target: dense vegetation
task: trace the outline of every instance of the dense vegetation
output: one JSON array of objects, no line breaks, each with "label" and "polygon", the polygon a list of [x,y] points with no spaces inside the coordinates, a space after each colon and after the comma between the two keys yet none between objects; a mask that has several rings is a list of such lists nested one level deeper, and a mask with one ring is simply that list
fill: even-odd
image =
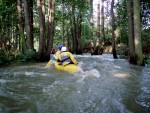
[{"label": "dense vegetation", "polygon": [[[128,14],[131,13],[136,14],[132,18],[133,20],[138,12],[134,12],[134,7],[139,5],[130,0],[120,0],[116,3],[113,3],[114,0],[45,0],[0,0],[0,61],[0,65],[6,64],[17,61],[21,62],[42,61],[49,61],[49,55],[50,51],[53,46],[56,50],[58,44],[62,44],[66,46],[68,50],[75,54],[81,54],[85,52],[89,52],[93,55],[97,55],[105,53],[111,53],[115,56],[119,55],[128,56],[129,62],[133,64],[142,65],[141,61],[142,62],[148,63],[150,58],[150,19],[150,1],[146,0],[135,0],[140,4],[140,8],[137,8],[137,11],[141,12],[139,20],[134,20],[134,22],[138,22],[140,19],[141,25],[140,31],[141,33],[141,37],[136,30],[130,34],[134,34],[133,40],[136,40],[134,36],[138,36],[138,40],[142,43],[141,47],[143,52],[138,53],[137,50],[139,50],[140,45],[135,45],[135,55],[132,56],[132,52],[130,46],[129,34],[131,30],[129,30],[129,18]],[[133,31],[137,28],[138,24],[132,23]],[[128,7],[130,2],[131,2],[131,8]],[[98,1],[96,4],[92,2],[94,1]],[[132,9],[130,11],[126,9]]]}]

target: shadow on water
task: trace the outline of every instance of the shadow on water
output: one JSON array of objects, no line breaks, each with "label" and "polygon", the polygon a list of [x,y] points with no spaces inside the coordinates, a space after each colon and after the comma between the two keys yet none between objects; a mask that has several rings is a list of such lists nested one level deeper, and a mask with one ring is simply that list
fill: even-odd
[{"label": "shadow on water", "polygon": [[143,67],[135,66],[130,64],[124,59],[113,59],[112,55],[92,56],[88,55],[79,55],[75,56],[79,63],[79,72],[75,73],[71,73],[59,71],[55,69],[53,65],[49,68],[45,68],[46,63],[39,63],[27,65],[6,67],[4,68],[0,68],[0,113],[149,113],[150,111],[150,65]]}]

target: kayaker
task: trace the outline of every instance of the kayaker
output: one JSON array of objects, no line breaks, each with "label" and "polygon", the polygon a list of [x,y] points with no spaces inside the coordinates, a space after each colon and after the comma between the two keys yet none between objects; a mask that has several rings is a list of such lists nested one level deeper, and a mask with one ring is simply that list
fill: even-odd
[{"label": "kayaker", "polygon": [[78,63],[72,54],[73,53],[67,52],[67,48],[66,47],[62,47],[61,50],[60,54],[58,56],[59,61],[60,59],[59,65],[64,65],[64,66],[69,64],[73,64],[77,65]]},{"label": "kayaker", "polygon": [[58,55],[60,54],[61,48],[64,46],[60,45],[59,44],[57,52],[54,54],[50,54],[51,60],[50,59],[46,66],[48,66],[46,67],[50,66],[50,64],[55,62],[55,61],[59,62]]},{"label": "kayaker", "polygon": [[51,54],[55,54],[55,49],[53,48],[52,47]]},{"label": "kayaker", "polygon": [[50,53],[50,58],[53,58],[55,54],[55,49],[53,47]]}]

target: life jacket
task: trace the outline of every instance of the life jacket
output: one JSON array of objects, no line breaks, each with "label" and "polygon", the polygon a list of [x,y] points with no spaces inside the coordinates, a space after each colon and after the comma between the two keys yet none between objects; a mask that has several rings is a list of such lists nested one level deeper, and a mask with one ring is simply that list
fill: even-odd
[{"label": "life jacket", "polygon": [[65,65],[73,63],[69,55],[69,52],[61,52],[59,56],[59,61],[60,59],[59,65],[64,65],[65,67]]}]

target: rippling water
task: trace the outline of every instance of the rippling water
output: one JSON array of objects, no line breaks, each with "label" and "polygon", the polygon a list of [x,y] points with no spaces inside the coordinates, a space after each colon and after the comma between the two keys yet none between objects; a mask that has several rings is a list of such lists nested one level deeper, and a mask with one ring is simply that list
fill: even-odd
[{"label": "rippling water", "polygon": [[46,63],[39,63],[26,65],[5,67],[6,68],[0,68],[0,113],[150,113],[150,65],[143,67],[135,66],[130,64],[124,59],[118,59],[114,60],[111,55],[105,55],[100,56],[94,56],[86,55],[78,56],[80,55],[75,56],[79,63],[79,72],[75,73],[69,73],[56,70],[52,64],[50,68],[45,68]]}]

